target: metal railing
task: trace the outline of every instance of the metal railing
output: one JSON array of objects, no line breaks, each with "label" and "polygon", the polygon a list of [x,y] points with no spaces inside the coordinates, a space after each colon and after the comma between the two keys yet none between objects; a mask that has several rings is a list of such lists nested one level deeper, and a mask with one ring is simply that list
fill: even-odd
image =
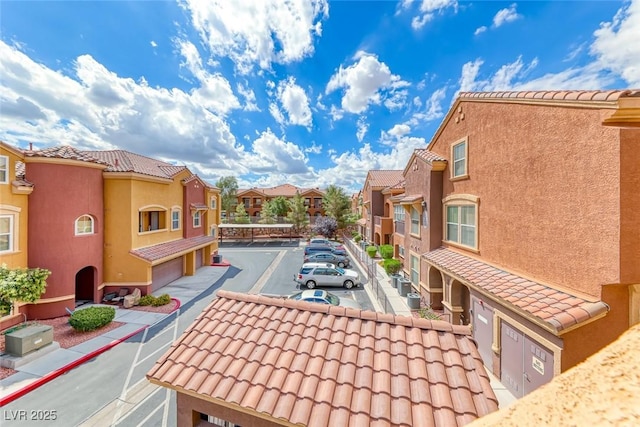
[{"label": "metal railing", "polygon": [[365,272],[367,276],[367,282],[364,286],[369,285],[376,296],[377,300],[382,306],[385,313],[390,313],[395,314],[391,304],[377,276],[376,260],[370,257],[362,247],[343,235],[343,241],[344,243]]}]

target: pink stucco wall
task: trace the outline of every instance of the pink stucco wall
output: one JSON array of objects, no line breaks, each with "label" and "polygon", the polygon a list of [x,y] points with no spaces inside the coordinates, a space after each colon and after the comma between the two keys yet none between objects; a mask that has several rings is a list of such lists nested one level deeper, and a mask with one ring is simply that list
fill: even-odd
[{"label": "pink stucco wall", "polygon": [[[452,182],[449,178],[449,168],[444,172],[443,197],[452,194],[470,194],[479,197],[478,255],[485,261],[499,265],[541,281],[581,291],[600,298],[602,284],[619,283],[621,273],[620,254],[621,234],[621,168],[619,129],[602,127],[601,111],[592,109],[479,102],[461,102],[461,113],[456,112],[430,149],[446,158],[450,158],[450,145],[462,138],[468,136],[469,179]],[[633,160],[638,163],[637,144]]]},{"label": "pink stucco wall", "polygon": [[[75,277],[77,272],[87,266],[95,267],[94,285],[96,289],[102,282],[103,227],[104,221],[102,171],[95,168],[53,163],[26,163],[26,178],[35,184],[34,192],[30,195],[29,236],[28,246],[30,266],[50,269],[52,273],[47,281],[48,285],[43,299],[75,295]],[[40,318],[65,315],[64,306],[74,309],[74,298],[62,302],[29,306],[29,317]],[[95,234],[75,236],[75,220],[83,214],[90,214],[95,220],[94,226]]]},{"label": "pink stucco wall", "polygon": [[205,199],[205,189],[203,183],[196,179],[195,179],[185,184],[184,190],[184,207],[185,211],[184,220],[184,237],[188,238],[200,236],[207,234],[206,225],[206,219],[207,211],[202,211],[201,216],[200,227],[196,228],[193,227],[193,216],[189,206],[193,203],[208,205],[209,201]]}]

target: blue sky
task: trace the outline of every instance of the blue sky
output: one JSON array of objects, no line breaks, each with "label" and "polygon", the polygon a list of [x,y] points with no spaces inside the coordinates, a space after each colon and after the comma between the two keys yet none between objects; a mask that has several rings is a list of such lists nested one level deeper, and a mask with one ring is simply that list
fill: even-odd
[{"label": "blue sky", "polygon": [[237,176],[241,188],[289,183],[303,187],[325,187],[333,183],[351,192],[360,189],[369,169],[403,169],[414,148],[426,147],[459,91],[481,91],[640,88],[640,1],[529,1],[519,2],[434,0],[412,1],[303,1],[230,0],[212,1],[183,0],[173,1],[0,1],[0,140],[26,148],[31,142],[37,149],[66,144],[82,149],[123,149],[184,165],[213,184],[221,176]]}]

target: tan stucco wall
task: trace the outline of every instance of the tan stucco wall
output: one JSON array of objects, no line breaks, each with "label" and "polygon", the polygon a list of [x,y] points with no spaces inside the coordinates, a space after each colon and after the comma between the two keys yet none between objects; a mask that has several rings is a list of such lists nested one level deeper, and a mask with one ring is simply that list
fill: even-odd
[{"label": "tan stucco wall", "polygon": [[621,219],[620,224],[620,269],[621,273],[620,282],[640,284],[640,129],[621,129],[620,134],[621,141],[620,166],[621,173],[620,200]]},{"label": "tan stucco wall", "polygon": [[177,399],[177,425],[183,427],[196,426],[200,421],[199,417],[196,413],[203,413],[212,416],[243,426],[266,427],[272,427],[286,425],[292,425],[282,420],[280,423],[253,416],[243,412],[219,405],[179,392],[176,393]]},{"label": "tan stucco wall", "polygon": [[0,214],[13,216],[14,220],[13,227],[14,235],[14,246],[12,252],[4,253],[0,255],[0,264],[6,264],[8,268],[22,268],[29,267],[28,262],[27,237],[28,239],[28,195],[24,194],[13,194],[11,182],[15,180],[15,168],[16,162],[22,159],[9,150],[0,145],[0,155],[8,157],[8,182],[5,184],[0,184]]},{"label": "tan stucco wall", "polygon": [[468,164],[469,178],[453,182],[449,178],[451,164],[444,173],[443,197],[452,194],[470,194],[479,197],[478,253],[483,259],[540,281],[585,292],[597,299],[600,295],[600,285],[618,282],[620,275],[620,150],[617,129],[602,127],[600,110],[481,102],[463,102],[430,149],[446,158],[450,158],[450,144],[468,136]]}]

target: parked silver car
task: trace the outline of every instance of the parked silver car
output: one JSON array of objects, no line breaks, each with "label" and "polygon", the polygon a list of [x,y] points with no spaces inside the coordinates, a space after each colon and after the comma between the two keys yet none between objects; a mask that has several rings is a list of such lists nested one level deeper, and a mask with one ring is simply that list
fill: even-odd
[{"label": "parked silver car", "polygon": [[341,268],[347,268],[350,264],[350,260],[345,256],[341,255],[337,255],[330,252],[317,252],[317,253],[306,255],[304,257],[304,263],[314,262],[329,263],[336,265]]},{"label": "parked silver car", "polygon": [[302,286],[303,285],[310,289],[320,286],[342,286],[348,289],[361,284],[360,278],[357,272],[353,270],[343,269],[330,263],[304,263],[298,274],[294,276],[294,280]]}]

